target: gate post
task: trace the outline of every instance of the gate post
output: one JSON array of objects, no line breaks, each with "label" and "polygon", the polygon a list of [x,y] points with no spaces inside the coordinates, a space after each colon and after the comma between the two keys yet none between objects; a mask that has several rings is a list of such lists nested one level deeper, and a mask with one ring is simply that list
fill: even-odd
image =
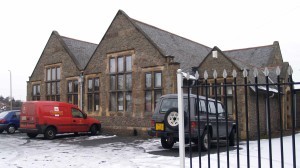
[{"label": "gate post", "polygon": [[185,143],[184,126],[184,121],[183,98],[183,89],[182,91],[183,79],[182,71],[183,70],[179,69],[177,71],[177,83],[178,101],[178,106],[179,124],[179,148],[180,164],[180,168],[184,168],[185,166]]}]

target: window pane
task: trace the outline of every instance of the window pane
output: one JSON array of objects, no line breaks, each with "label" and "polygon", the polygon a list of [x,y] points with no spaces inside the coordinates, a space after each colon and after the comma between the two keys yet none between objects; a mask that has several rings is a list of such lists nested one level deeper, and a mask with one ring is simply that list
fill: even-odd
[{"label": "window pane", "polygon": [[61,77],[60,71],[60,67],[59,66],[56,70],[57,76],[57,78],[55,79],[60,80],[60,75]]},{"label": "window pane", "polygon": [[145,80],[146,89],[147,88],[151,88],[152,82],[151,81],[152,79],[151,75],[152,77],[151,73],[146,73]]},{"label": "window pane", "polygon": [[118,75],[118,85],[117,89],[119,90],[123,90],[124,88],[124,75]]},{"label": "window pane", "polygon": [[158,73],[155,73],[155,88],[158,88],[162,86],[161,83],[162,85],[162,74],[160,72],[156,72]]},{"label": "window pane", "polygon": [[110,111],[116,111],[116,94],[115,93],[111,93],[110,96]]},{"label": "window pane", "polygon": [[60,96],[58,96],[60,95],[56,96],[56,101],[60,101]]},{"label": "window pane", "polygon": [[88,94],[88,111],[92,111],[92,94]]},{"label": "window pane", "polygon": [[152,108],[151,107],[151,101],[152,103],[151,98],[152,98],[151,91],[146,91],[145,94],[145,111],[150,112]]},{"label": "window pane", "polygon": [[233,92],[232,87],[228,87],[230,86],[226,87],[227,91],[227,95],[232,95]]},{"label": "window pane", "polygon": [[40,85],[37,85],[37,95],[40,95]]},{"label": "window pane", "polygon": [[215,114],[216,112],[216,107],[214,102],[209,102],[210,113]]},{"label": "window pane", "polygon": [[36,89],[36,85],[34,85],[33,88],[33,95],[35,96],[37,93]]},{"label": "window pane", "polygon": [[94,94],[94,111],[98,111],[99,109],[99,94],[97,93],[98,94]]},{"label": "window pane", "polygon": [[93,90],[93,81],[94,80],[90,79],[88,81],[88,92],[92,92]]},{"label": "window pane", "polygon": [[56,94],[60,94],[60,82],[56,82]]},{"label": "window pane", "polygon": [[115,73],[115,67],[116,69],[115,64],[115,58],[111,58],[110,61],[110,71],[111,73]]},{"label": "window pane", "polygon": [[123,96],[123,92],[119,92],[118,95],[118,111],[123,111],[124,110],[123,99],[124,101]]},{"label": "window pane", "polygon": [[118,57],[118,72],[123,72],[124,70],[124,58],[122,57]]},{"label": "window pane", "polygon": [[68,81],[68,93],[72,93],[73,89],[72,87],[73,85],[72,86],[72,81]]},{"label": "window pane", "polygon": [[154,99],[155,97],[154,104],[154,110],[156,107],[156,101],[162,96],[162,92],[160,89],[159,91],[155,91],[155,95]]},{"label": "window pane", "polygon": [[227,113],[231,115],[233,114],[233,102],[232,98],[227,98]]},{"label": "window pane", "polygon": [[132,61],[131,56],[127,56],[126,59],[126,70],[127,72],[132,71]]},{"label": "window pane", "polygon": [[51,69],[47,69],[47,81],[50,81],[51,79]]},{"label": "window pane", "polygon": [[94,91],[99,91],[99,78],[95,78],[94,81]]},{"label": "window pane", "polygon": [[74,94],[73,99],[74,97],[74,102],[73,103],[74,105],[78,105],[78,94]]},{"label": "window pane", "polygon": [[126,92],[126,112],[128,112],[132,111],[132,99],[131,92]]},{"label": "window pane", "polygon": [[130,74],[126,74],[126,88],[127,90],[131,90],[132,86],[132,75]]},{"label": "window pane", "polygon": [[72,103],[72,95],[68,95],[68,103]]},{"label": "window pane", "polygon": [[53,81],[51,84],[51,94],[54,95],[56,94],[56,89],[55,91],[56,85],[55,81],[54,83]]},{"label": "window pane", "polygon": [[51,80],[56,80],[56,68],[52,68],[51,70],[52,70],[51,74],[52,76]]},{"label": "window pane", "polygon": [[74,93],[78,93],[78,81],[76,79],[74,82],[74,87],[73,91]]},{"label": "window pane", "polygon": [[[47,86],[46,91],[47,89],[47,95],[50,95],[51,93],[51,83],[47,83],[47,84],[46,88]],[[49,99],[50,101],[50,98]]]},{"label": "window pane", "polygon": [[199,107],[201,108],[199,108],[201,112],[206,113],[206,105],[204,100],[200,100],[199,103],[200,103]]},{"label": "window pane", "polygon": [[110,90],[115,90],[116,86],[115,87],[116,81],[115,77],[116,76],[112,75],[110,77]]}]

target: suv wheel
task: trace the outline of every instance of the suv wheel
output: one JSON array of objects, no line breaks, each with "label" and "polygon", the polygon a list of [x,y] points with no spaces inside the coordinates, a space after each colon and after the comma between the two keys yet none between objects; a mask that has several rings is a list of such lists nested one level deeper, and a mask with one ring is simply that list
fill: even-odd
[{"label": "suv wheel", "polygon": [[171,149],[173,147],[174,143],[175,143],[173,138],[171,137],[161,137],[161,144],[164,149]]},{"label": "suv wheel", "polygon": [[209,149],[211,144],[209,139],[208,130],[205,130],[203,133],[202,137],[201,148],[203,151],[207,151]]},{"label": "suv wheel", "polygon": [[56,130],[52,127],[48,127],[50,128],[47,128],[44,134],[44,137],[49,140],[50,140],[54,139],[56,135]]},{"label": "suv wheel", "polygon": [[6,130],[8,134],[14,134],[16,130],[15,126],[14,125],[10,125],[6,128],[8,129]]},{"label": "suv wheel", "polygon": [[232,129],[232,130],[229,136],[229,146],[235,146],[236,142],[235,139],[236,141],[236,133],[235,129]]},{"label": "suv wheel", "polygon": [[[168,110],[165,115],[164,120],[166,126],[171,129],[176,131],[178,130],[179,120],[178,109],[176,108],[172,108]],[[184,112],[184,122],[185,126],[187,122],[186,113],[187,112]]]}]

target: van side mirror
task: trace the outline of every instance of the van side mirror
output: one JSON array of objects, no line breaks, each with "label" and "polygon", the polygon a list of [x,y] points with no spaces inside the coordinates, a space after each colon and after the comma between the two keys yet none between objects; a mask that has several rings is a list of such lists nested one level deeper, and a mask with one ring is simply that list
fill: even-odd
[{"label": "van side mirror", "polygon": [[85,113],[83,113],[83,118],[86,119],[87,118],[87,114]]}]

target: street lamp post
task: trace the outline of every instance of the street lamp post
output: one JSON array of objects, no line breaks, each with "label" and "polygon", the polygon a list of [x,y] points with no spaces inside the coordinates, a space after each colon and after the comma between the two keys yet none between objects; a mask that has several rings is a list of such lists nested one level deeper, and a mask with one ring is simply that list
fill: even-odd
[{"label": "street lamp post", "polygon": [[12,111],[12,81],[11,74],[11,70],[7,70],[10,72],[10,108]]}]

